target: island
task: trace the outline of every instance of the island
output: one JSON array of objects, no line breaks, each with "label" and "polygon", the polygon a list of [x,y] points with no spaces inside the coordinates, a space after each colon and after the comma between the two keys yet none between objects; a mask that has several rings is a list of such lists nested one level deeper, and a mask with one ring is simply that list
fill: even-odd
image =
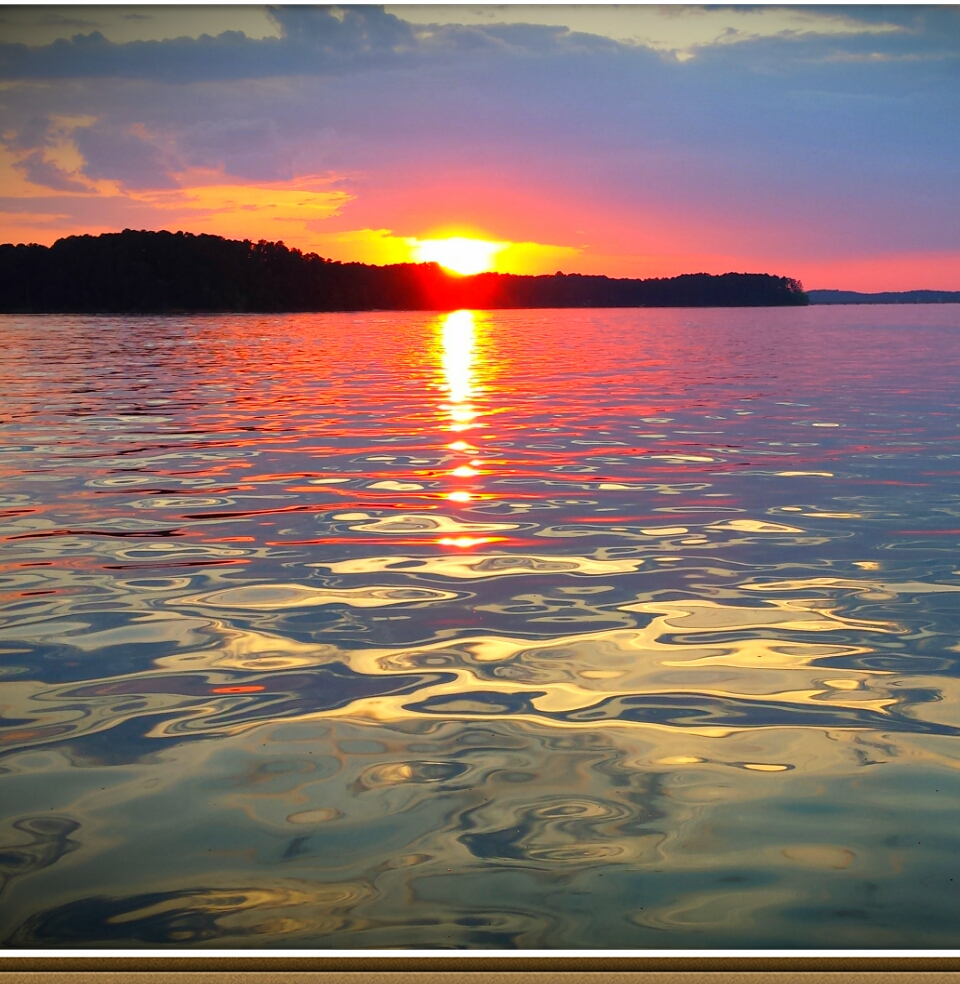
[{"label": "island", "polygon": [[317,312],[379,310],[431,310],[533,308],[684,307],[747,307],[805,305],[809,300],[798,280],[762,273],[686,274],[670,278],[616,279],[604,276],[557,273],[540,277],[489,272],[460,277],[433,263],[380,266],[332,260],[286,247],[282,242],[235,240],[201,234],[125,230],[119,233],[65,237],[51,246],[0,244],[0,313],[123,314]]}]

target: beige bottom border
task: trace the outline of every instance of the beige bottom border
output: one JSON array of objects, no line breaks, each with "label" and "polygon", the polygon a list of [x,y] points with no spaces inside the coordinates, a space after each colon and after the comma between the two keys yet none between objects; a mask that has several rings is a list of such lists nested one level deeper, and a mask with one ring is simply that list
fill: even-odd
[{"label": "beige bottom border", "polygon": [[[960,984],[959,962],[951,960],[949,969],[943,966],[947,961],[922,961],[923,966],[899,970],[873,970],[853,967],[841,971],[810,969],[808,962],[790,961],[797,969],[761,969],[752,961],[744,961],[741,969],[719,971],[709,970],[620,969],[600,970],[578,969],[573,961],[555,969],[517,970],[504,969],[428,971],[352,970],[331,970],[323,971],[255,969],[235,970],[199,970],[193,971],[156,969],[148,971],[86,970],[0,970],[0,984],[166,984],[461,984],[551,984],[560,980],[564,984],[701,984],[873,984]],[[10,963],[0,957],[3,966]]]}]

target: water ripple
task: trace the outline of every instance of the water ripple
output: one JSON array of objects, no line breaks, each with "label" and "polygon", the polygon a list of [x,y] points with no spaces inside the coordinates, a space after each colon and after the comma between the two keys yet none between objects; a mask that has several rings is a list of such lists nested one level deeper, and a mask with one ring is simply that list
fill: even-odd
[{"label": "water ripple", "polygon": [[958,309],[932,306],[864,311],[830,308],[710,311],[543,311],[180,318],[5,318],[0,425],[0,937],[8,947],[171,945],[349,947],[957,947],[960,843],[952,819],[960,805],[960,576]]}]

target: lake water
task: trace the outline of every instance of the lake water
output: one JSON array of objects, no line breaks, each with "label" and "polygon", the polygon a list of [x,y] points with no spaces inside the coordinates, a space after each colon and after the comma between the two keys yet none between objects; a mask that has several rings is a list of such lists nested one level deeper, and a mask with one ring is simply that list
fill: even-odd
[{"label": "lake water", "polygon": [[7,947],[611,948],[960,947],[960,305],[730,310],[535,311],[155,318],[1,318],[0,529],[0,938]]}]

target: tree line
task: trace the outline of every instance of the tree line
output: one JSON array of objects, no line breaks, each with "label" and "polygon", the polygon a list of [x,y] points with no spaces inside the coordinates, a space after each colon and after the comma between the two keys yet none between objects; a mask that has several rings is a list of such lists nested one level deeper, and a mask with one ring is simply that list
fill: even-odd
[{"label": "tree line", "polygon": [[808,291],[809,303],[818,305],[845,304],[951,304],[960,303],[960,291],[915,290],[896,292],[867,293],[829,289]]},{"label": "tree line", "polygon": [[476,308],[776,306],[805,304],[809,302],[798,280],[766,274],[694,274],[644,280],[561,273],[543,276],[485,273],[469,276],[451,274],[435,263],[380,266],[330,260],[285,246],[282,242],[228,240],[220,236],[126,230],[120,233],[66,237],[49,246],[0,244],[0,311],[6,313],[149,314],[191,312],[269,312],[391,310],[448,310]]}]

